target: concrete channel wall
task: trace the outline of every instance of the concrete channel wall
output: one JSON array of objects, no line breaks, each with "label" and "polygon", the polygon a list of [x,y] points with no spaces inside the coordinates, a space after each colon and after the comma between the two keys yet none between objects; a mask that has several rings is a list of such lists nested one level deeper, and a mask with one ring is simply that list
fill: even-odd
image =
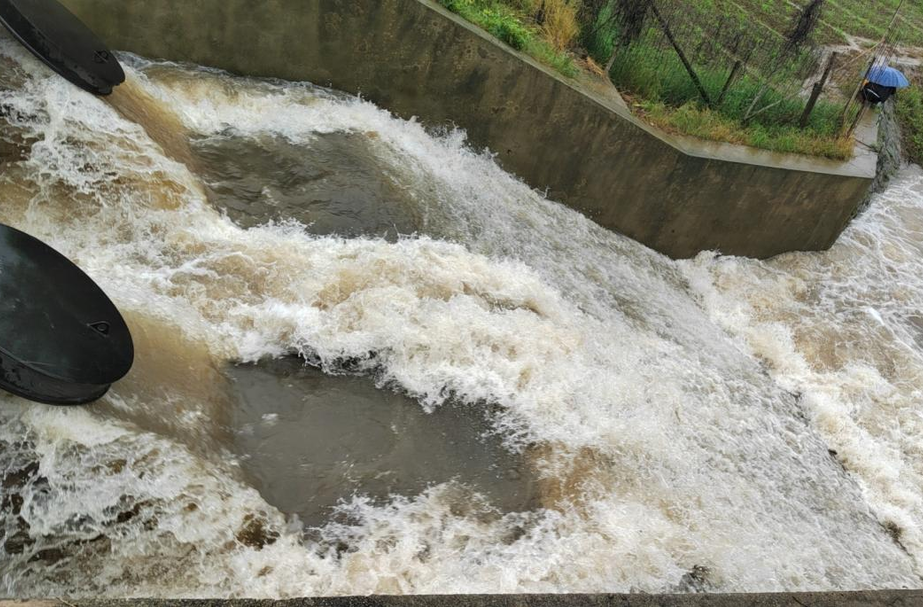
[{"label": "concrete channel wall", "polygon": [[674,258],[686,258],[705,250],[763,258],[787,251],[826,249],[833,244],[864,198],[875,172],[875,154],[859,146],[860,157],[845,163],[785,155],[667,135],[635,119],[614,92],[561,77],[428,0],[62,0],[112,47],[150,57],[195,62],[240,74],[309,81],[360,95],[406,119],[415,116],[428,126],[456,125],[466,130],[473,146],[490,148],[502,166],[552,198],[581,211],[605,227],[618,231]]},{"label": "concrete channel wall", "polygon": [[306,598],[277,601],[265,600],[159,600],[155,599],[113,600],[63,600],[0,601],[0,607],[920,607],[923,603],[923,591],[900,590],[899,591],[772,594],[617,595],[613,594],[583,595],[475,595],[387,596]]}]

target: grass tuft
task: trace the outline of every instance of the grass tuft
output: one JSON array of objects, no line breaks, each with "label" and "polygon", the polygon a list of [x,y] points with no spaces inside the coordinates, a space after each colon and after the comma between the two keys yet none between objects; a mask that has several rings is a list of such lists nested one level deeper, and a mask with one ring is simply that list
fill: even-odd
[{"label": "grass tuft", "polygon": [[841,160],[851,158],[853,150],[852,140],[844,137],[822,135],[793,126],[768,126],[760,124],[743,125],[737,120],[700,106],[695,102],[689,102],[677,108],[666,105],[662,102],[642,101],[635,104],[635,109],[652,124],[666,131],[676,134],[689,135],[703,139],[745,145],[774,152],[803,154]]},{"label": "grass tuft", "polygon": [[[619,54],[609,74],[619,89],[640,100],[635,106],[652,123],[671,132],[690,135],[706,139],[741,144],[777,152],[794,153],[846,160],[853,154],[850,141],[840,136],[840,105],[822,101],[817,104],[806,128],[801,129],[797,124],[804,109],[804,100],[798,97],[786,99],[782,94],[771,89],[764,94],[760,105],[774,105],[745,124],[744,117],[752,100],[763,86],[760,82],[747,76],[738,78],[718,107],[705,108],[698,92],[675,53],[655,51],[638,44]],[[717,100],[729,75],[728,70],[697,67],[698,74],[711,99]]]},{"label": "grass tuft", "polygon": [[542,27],[543,36],[557,51],[565,51],[570,48],[580,32],[580,27],[577,21],[577,10],[579,6],[580,0],[544,0],[543,8],[544,12]]}]

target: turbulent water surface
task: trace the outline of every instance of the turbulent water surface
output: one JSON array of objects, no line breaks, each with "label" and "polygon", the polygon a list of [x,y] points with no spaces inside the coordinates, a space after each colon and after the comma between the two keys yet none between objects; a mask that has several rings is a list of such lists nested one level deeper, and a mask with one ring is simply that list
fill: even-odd
[{"label": "turbulent water surface", "polygon": [[790,254],[765,263],[707,255],[679,264],[608,231],[526,187],[466,144],[462,132],[433,133],[363,101],[308,85],[232,78],[221,73],[125,57],[129,81],[106,101],[68,86],[5,38],[0,39],[0,220],[44,239],[83,266],[122,309],[136,339],[137,366],[101,403],[84,409],[55,409],[0,395],[0,594],[16,596],[283,596],[380,593],[818,590],[921,586],[923,565],[923,174],[908,169],[828,254]]}]

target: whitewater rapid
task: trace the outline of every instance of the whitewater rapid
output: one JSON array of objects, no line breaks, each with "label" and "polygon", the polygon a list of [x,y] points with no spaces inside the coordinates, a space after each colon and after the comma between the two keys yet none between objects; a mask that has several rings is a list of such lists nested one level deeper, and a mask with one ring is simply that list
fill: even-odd
[{"label": "whitewater rapid", "polygon": [[[767,262],[705,256],[675,263],[541,196],[501,169],[489,154],[473,150],[459,131],[434,132],[352,97],[304,84],[237,78],[215,71],[125,57],[129,92],[161,107],[143,128],[108,103],[77,90],[46,70],[7,38],[0,38],[0,140],[9,151],[0,175],[0,220],[45,240],[86,269],[122,310],[139,346],[137,368],[96,407],[58,410],[0,395],[0,592],[12,596],[289,596],[375,593],[760,591],[919,587],[921,580],[921,347],[919,228],[923,227],[923,174],[908,169],[829,253],[789,255]],[[221,364],[294,353],[336,374],[344,363],[373,377],[381,389],[400,389],[430,411],[450,401],[483,410],[508,449],[526,454],[542,481],[542,506],[526,512],[503,512],[451,482],[383,503],[355,495],[328,524],[309,533],[247,483],[239,459],[225,448]],[[331,132],[360,137],[411,214],[415,232],[391,238],[319,236],[303,223],[283,220],[245,229],[211,204],[195,163],[196,145],[273,137],[308,150]]]}]

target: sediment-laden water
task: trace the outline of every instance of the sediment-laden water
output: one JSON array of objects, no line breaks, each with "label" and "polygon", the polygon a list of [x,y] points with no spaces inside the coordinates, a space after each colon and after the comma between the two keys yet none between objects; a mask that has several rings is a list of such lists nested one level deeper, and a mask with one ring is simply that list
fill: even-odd
[{"label": "sediment-laden water", "polygon": [[13,596],[283,596],[378,593],[817,590],[920,586],[923,569],[922,312],[923,174],[907,170],[829,253],[787,255],[765,263],[707,255],[677,264],[534,192],[467,145],[462,132],[433,133],[363,101],[308,85],[234,78],[220,73],[126,57],[128,82],[106,101],[68,86],[5,38],[0,41],[0,220],[44,239],[79,263],[121,307],[136,339],[137,366],[100,404],[80,409],[55,409],[0,395],[0,593]]}]

